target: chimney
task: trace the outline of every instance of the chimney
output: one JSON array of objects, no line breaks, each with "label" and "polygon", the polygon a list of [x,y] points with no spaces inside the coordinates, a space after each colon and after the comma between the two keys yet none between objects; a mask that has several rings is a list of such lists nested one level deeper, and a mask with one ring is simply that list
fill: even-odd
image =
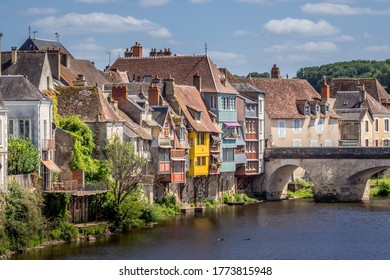
[{"label": "chimney", "polygon": [[323,80],[323,84],[321,86],[321,101],[326,102],[329,100],[330,96],[330,87],[327,83],[326,81],[326,77],[324,76]]},{"label": "chimney", "polygon": [[156,106],[161,105],[160,100],[160,88],[158,85],[158,84],[151,82],[148,91],[148,96],[149,106]]},{"label": "chimney", "polygon": [[120,101],[121,100],[126,100],[128,97],[128,87],[126,86],[113,86],[112,91],[112,95],[111,93],[112,99]]},{"label": "chimney", "polygon": [[12,47],[11,50],[11,63],[14,64],[17,62],[17,49],[16,47]]},{"label": "chimney", "polygon": [[180,114],[180,111],[181,109],[175,95],[175,89],[174,91],[175,85],[175,80],[169,74],[169,77],[165,79],[164,78],[165,94],[166,100],[167,100],[170,106],[176,113]]},{"label": "chimney", "polygon": [[280,74],[280,70],[279,67],[275,66],[277,65],[275,63],[271,71],[271,78],[275,78],[279,79],[281,78]]},{"label": "chimney", "polygon": [[136,42],[134,46],[132,47],[133,51],[133,57],[142,57],[142,47],[140,43]]},{"label": "chimney", "polygon": [[359,101],[361,102],[365,102],[367,98],[366,89],[365,91],[365,87],[363,84],[363,86],[359,88]]},{"label": "chimney", "polygon": [[201,79],[201,75],[200,77],[199,72],[197,69],[196,72],[194,76],[193,77],[193,85],[197,88],[200,93],[201,91],[201,86],[202,88]]}]

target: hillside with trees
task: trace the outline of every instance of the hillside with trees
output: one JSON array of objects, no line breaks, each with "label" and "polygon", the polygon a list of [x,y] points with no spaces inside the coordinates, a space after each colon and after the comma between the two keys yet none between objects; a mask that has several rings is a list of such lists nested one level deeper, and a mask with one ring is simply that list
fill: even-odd
[{"label": "hillside with trees", "polygon": [[301,68],[297,72],[296,78],[306,79],[316,90],[319,90],[321,84],[324,76],[329,80],[333,78],[376,78],[386,89],[390,89],[390,59],[384,61],[362,60],[357,60],[346,62],[340,62],[319,66]]}]

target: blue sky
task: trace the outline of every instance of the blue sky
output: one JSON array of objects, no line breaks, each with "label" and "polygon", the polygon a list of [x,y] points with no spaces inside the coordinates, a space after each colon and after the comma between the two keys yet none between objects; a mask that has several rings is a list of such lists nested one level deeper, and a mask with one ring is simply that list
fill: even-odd
[{"label": "blue sky", "polygon": [[39,0],[16,0],[0,2],[0,30],[3,34],[0,47],[3,51],[10,50],[12,46],[20,47],[29,35],[28,27],[31,26],[31,36],[36,38],[56,40],[55,33],[59,33],[59,40],[76,58],[94,61],[98,69],[103,69],[109,62],[113,63],[115,59],[136,42],[140,42],[144,50],[144,56],[148,54],[151,48],[161,49],[168,48],[175,54],[204,54],[207,42],[207,53],[219,67],[227,67],[233,74],[246,75],[250,72],[269,72],[274,64],[279,65],[282,75],[295,76],[297,70],[303,67],[356,59],[383,60],[390,58],[390,0],[361,1],[357,0],[328,1],[274,0],[161,0],[63,0],[59,1]]}]

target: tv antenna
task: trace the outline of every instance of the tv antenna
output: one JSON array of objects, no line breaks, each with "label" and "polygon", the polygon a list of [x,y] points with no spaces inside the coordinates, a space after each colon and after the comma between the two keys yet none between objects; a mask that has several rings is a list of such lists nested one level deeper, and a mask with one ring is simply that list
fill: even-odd
[{"label": "tv antenna", "polygon": [[208,48],[207,43],[205,43],[205,54],[207,57],[207,52]]}]

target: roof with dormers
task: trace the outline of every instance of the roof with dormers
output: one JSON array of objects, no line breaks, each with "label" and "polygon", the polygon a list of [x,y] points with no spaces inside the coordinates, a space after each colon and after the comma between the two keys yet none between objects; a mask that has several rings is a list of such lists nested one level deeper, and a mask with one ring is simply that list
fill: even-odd
[{"label": "roof with dormers", "polygon": [[193,84],[193,77],[197,72],[201,77],[201,91],[209,93],[238,94],[237,92],[230,84],[227,80],[224,73],[221,72],[208,56],[204,55],[176,55],[174,56],[150,57],[144,57],[118,58],[110,68],[110,70],[116,69],[122,71],[126,71],[130,80],[143,81],[144,77],[158,77],[163,78],[174,77],[176,85],[177,84],[192,86]]},{"label": "roof with dormers", "polygon": [[330,85],[331,97],[336,97],[338,91],[357,91],[363,87],[373,98],[379,102],[386,99],[386,103],[390,102],[390,96],[384,88],[377,79],[373,78],[335,78],[331,80]]},{"label": "roof with dormers", "polygon": [[[304,118],[304,105],[308,102],[314,104],[321,101],[321,95],[309,84],[307,80],[299,79],[266,78],[259,78],[255,77],[247,78],[240,78],[229,73],[227,78],[233,83],[240,83],[238,82],[248,83],[256,88],[261,92],[264,92],[265,102],[265,109],[268,115],[272,119],[285,119]],[[339,116],[332,110],[330,110],[330,118],[339,118]]]},{"label": "roof with dormers", "polygon": [[[180,107],[182,112],[193,129],[199,132],[222,133],[222,132],[219,126],[214,124],[206,107],[199,91],[194,86],[190,86],[174,85],[174,94]],[[195,118],[192,111],[200,112],[200,119],[198,122]]]},{"label": "roof with dormers", "polygon": [[70,53],[59,41],[42,39],[32,38],[30,37],[25,41],[19,49],[20,50],[28,50],[32,51],[41,50],[60,50],[65,54],[72,56]]}]

